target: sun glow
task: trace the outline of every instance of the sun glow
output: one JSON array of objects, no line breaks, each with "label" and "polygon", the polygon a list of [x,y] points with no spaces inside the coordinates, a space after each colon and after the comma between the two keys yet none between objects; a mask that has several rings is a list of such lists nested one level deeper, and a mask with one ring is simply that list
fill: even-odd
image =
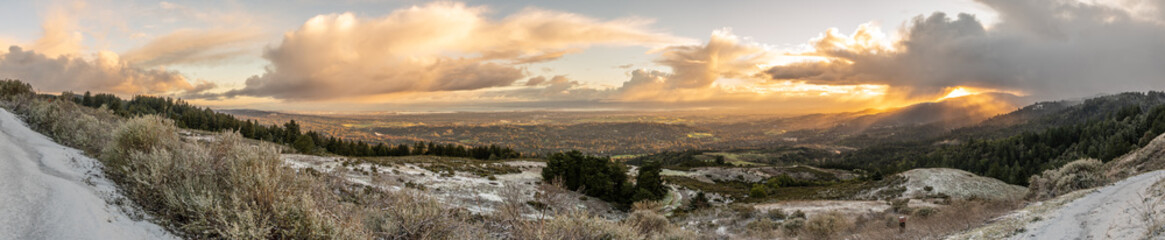
[{"label": "sun glow", "polygon": [[942,97],[937,100],[942,100],[962,97],[972,95],[979,94],[980,92],[973,91],[963,87],[957,87],[949,92],[948,94],[943,97]]}]

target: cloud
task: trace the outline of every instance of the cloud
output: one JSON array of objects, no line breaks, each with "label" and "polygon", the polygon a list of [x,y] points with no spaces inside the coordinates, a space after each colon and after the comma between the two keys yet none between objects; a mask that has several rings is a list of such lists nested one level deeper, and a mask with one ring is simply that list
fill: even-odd
[{"label": "cloud", "polygon": [[267,50],[263,56],[272,63],[264,74],[247,79],[245,87],[224,93],[226,97],[242,96],[270,97],[287,100],[325,100],[333,98],[411,92],[457,91],[509,86],[526,76],[519,64],[549,61],[594,45],[635,46],[654,46],[682,42],[687,40],[645,29],[650,21],[639,19],[621,19],[602,21],[575,14],[529,8],[497,20],[487,18],[485,7],[468,7],[460,3],[433,3],[426,5],[397,10],[381,18],[361,18],[351,13],[316,16],[295,31],[286,33],[281,43]]},{"label": "cloud", "polygon": [[771,54],[768,50],[758,44],[742,42],[740,38],[725,30],[714,32],[707,43],[703,45],[695,45],[675,46],[664,49],[656,63],[670,67],[673,71],[666,81],[672,88],[704,88],[710,86],[715,81],[720,78],[747,77],[761,70],[758,65],[769,63],[775,55]]},{"label": "cloud", "polygon": [[[13,42],[4,42],[4,50],[0,50],[0,78],[8,78],[19,79],[32,84],[38,91],[47,92],[74,91],[90,91],[115,93],[124,95],[137,94],[197,94],[216,87],[214,83],[199,80],[194,84],[178,72],[168,71],[163,68],[151,69],[140,66],[136,60],[125,58],[111,51],[101,51],[91,54],[84,54],[83,35],[78,29],[77,18],[88,8],[84,2],[76,1],[66,5],[54,6],[48,13],[42,23],[43,35],[31,44],[17,44]],[[161,44],[173,48],[182,48],[190,45],[179,41],[170,41]],[[204,36],[185,36],[200,41],[206,41]],[[182,53],[201,56],[198,51],[189,50]],[[148,49],[164,48],[156,46]]]},{"label": "cloud", "polygon": [[243,47],[249,47],[248,43],[253,43],[261,35],[255,29],[241,28],[239,29],[210,29],[206,30],[190,29],[178,30],[152,40],[143,46],[125,52],[122,58],[129,63],[144,67],[189,64],[211,64],[236,57],[251,52]]},{"label": "cloud", "polygon": [[891,93],[907,97],[934,97],[955,86],[966,86],[1026,93],[1041,99],[1079,97],[1106,92],[1135,91],[1165,88],[1165,68],[1160,68],[1160,62],[1165,61],[1165,25],[1155,16],[1131,12],[1126,8],[1067,0],[980,0],[999,13],[999,23],[986,27],[975,16],[964,14],[952,16],[942,13],[920,16],[908,23],[899,40],[891,44],[872,44],[878,31],[865,25],[849,37],[831,31],[810,42],[816,49],[803,55],[826,57],[827,61],[798,63],[773,67],[765,72],[776,80],[795,79],[818,84],[885,84],[891,86]]},{"label": "cloud", "polygon": [[701,44],[671,46],[660,50],[660,56],[653,62],[669,68],[670,72],[657,70],[639,69],[629,72],[630,78],[615,93],[614,99],[622,101],[665,101],[696,100],[716,95],[720,90],[713,87],[713,83],[722,78],[754,78],[756,74],[764,70],[759,66],[770,63],[777,54],[759,44],[745,41],[726,30],[713,32],[707,43]]},{"label": "cloud", "polygon": [[51,57],[66,55],[73,55],[80,54],[84,47],[82,46],[83,36],[81,32],[77,30],[76,21],[74,17],[75,12],[70,9],[75,9],[84,8],[84,2],[75,2],[68,6],[58,6],[51,9],[47,14],[42,24],[42,37],[35,41],[32,45],[33,49]]},{"label": "cloud", "polygon": [[213,83],[203,82],[192,86],[187,79],[176,72],[160,70],[148,70],[135,67],[122,60],[116,53],[104,51],[94,55],[92,60],[72,55],[65,55],[53,57],[38,52],[25,50],[16,46],[11,46],[6,54],[0,55],[0,77],[18,79],[31,83],[40,91],[49,92],[72,91],[86,91],[109,92],[123,94],[156,94],[180,91],[187,93],[195,93],[215,87]]}]

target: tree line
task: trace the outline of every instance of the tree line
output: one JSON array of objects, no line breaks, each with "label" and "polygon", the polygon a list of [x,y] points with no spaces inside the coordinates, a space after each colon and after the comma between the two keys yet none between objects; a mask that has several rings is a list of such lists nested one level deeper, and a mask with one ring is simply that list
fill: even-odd
[{"label": "tree line", "polygon": [[475,158],[485,160],[519,158],[521,154],[511,148],[494,145],[482,146],[468,146],[419,141],[412,145],[404,144],[393,146],[382,142],[376,143],[348,140],[332,136],[326,137],[316,131],[303,131],[298,123],[292,120],[280,125],[263,125],[254,120],[241,120],[229,114],[215,112],[209,108],[200,108],[180,99],[139,95],[129,100],[124,100],[112,94],[103,93],[93,94],[89,92],[79,95],[69,92],[64,92],[58,97],[70,100],[80,105],[95,108],[106,108],[118,115],[128,117],[141,115],[156,114],[173,120],[176,126],[185,128],[212,131],[233,130],[247,138],[289,145],[301,153],[320,154],[326,152],[346,156],[395,156],[428,155]]}]

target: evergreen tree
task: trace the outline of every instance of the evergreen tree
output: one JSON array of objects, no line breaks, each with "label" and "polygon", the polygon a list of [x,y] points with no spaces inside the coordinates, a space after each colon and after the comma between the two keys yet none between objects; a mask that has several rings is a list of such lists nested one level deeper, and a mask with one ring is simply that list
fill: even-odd
[{"label": "evergreen tree", "polygon": [[315,145],[311,137],[305,135],[301,135],[293,142],[293,148],[302,153],[306,154],[310,154],[314,153]]},{"label": "evergreen tree", "polygon": [[639,169],[635,184],[636,192],[636,199],[633,201],[646,200],[659,200],[667,193],[667,189],[663,184],[660,174],[662,170],[661,164],[658,162],[650,162],[639,168]]}]

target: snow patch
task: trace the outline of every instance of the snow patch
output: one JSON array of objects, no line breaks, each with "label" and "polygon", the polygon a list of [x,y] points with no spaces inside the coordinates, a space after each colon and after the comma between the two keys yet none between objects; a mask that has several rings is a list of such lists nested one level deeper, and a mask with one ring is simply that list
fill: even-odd
[{"label": "snow patch", "polygon": [[131,217],[143,215],[131,208],[109,204],[115,202],[129,202],[117,190],[113,182],[104,177],[101,163],[86,156],[79,150],[62,146],[28,128],[21,120],[6,110],[0,109],[0,178],[0,239],[176,239],[157,224]]}]

